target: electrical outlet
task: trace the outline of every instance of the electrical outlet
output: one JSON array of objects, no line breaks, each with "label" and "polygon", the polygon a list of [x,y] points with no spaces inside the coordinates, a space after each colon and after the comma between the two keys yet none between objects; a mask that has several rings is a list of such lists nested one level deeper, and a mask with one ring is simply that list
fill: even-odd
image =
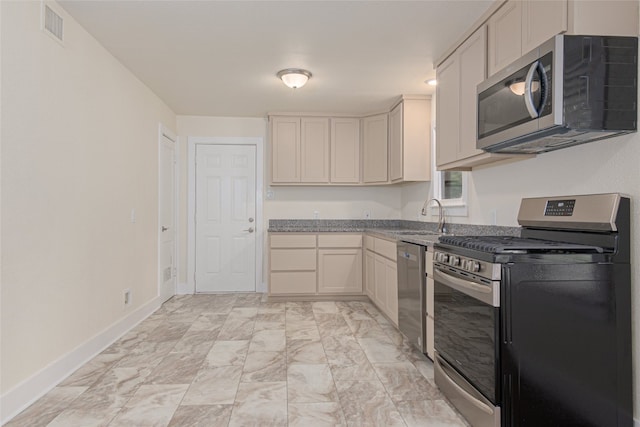
[{"label": "electrical outlet", "polygon": [[135,208],[133,208],[131,209],[130,218],[130,222],[132,223],[136,223],[136,212]]},{"label": "electrical outlet", "polygon": [[313,210],[313,219],[318,219],[319,217],[319,211],[315,210],[314,212]]},{"label": "electrical outlet", "polygon": [[369,210],[365,210],[363,213],[363,218],[366,219],[370,219],[371,217],[371,212]]},{"label": "electrical outlet", "polygon": [[125,289],[124,292],[124,305],[126,306],[130,304],[131,302],[131,293],[130,289]]},{"label": "electrical outlet", "polygon": [[497,209],[496,211],[495,209],[490,212],[490,225],[497,225]]}]

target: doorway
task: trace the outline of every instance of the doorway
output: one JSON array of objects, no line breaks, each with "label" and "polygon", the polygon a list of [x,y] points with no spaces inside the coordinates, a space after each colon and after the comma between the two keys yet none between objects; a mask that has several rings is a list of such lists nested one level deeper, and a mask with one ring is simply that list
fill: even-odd
[{"label": "doorway", "polygon": [[177,275],[176,258],[176,144],[176,138],[161,126],[159,140],[159,179],[158,202],[159,206],[158,223],[159,228],[158,235],[158,271],[159,293],[161,302],[165,302],[175,294],[176,290]]}]

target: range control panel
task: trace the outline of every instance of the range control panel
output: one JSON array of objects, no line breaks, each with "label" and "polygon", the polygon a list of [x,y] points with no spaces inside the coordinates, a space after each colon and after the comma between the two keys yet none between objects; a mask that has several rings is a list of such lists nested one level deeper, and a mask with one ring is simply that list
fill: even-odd
[{"label": "range control panel", "polygon": [[568,199],[566,200],[549,200],[546,205],[544,215],[547,216],[569,216],[573,215],[576,199]]}]

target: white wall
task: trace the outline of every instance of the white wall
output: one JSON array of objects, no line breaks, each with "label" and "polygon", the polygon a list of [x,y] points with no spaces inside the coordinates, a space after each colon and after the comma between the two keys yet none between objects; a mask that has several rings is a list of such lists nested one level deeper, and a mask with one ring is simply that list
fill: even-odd
[{"label": "white wall", "polygon": [[[58,6],[51,4],[64,18],[64,47],[40,30],[40,2],[2,2],[1,7],[2,107],[1,133],[2,145],[2,199],[1,386],[3,396],[28,379],[157,297],[158,128],[160,122],[175,131],[175,114]],[[125,308],[123,302],[124,288],[132,289],[132,304]],[[130,223],[131,208],[136,208],[137,222]]]}]

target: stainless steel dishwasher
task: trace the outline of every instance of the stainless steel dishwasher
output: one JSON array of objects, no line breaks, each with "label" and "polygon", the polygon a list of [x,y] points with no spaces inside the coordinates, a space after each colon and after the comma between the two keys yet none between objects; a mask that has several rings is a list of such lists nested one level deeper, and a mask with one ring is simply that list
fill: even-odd
[{"label": "stainless steel dishwasher", "polygon": [[400,330],[408,339],[414,345],[424,354],[426,354],[426,301],[425,297],[426,287],[425,262],[425,246],[404,242],[398,242],[397,270],[398,278],[398,325]]}]

